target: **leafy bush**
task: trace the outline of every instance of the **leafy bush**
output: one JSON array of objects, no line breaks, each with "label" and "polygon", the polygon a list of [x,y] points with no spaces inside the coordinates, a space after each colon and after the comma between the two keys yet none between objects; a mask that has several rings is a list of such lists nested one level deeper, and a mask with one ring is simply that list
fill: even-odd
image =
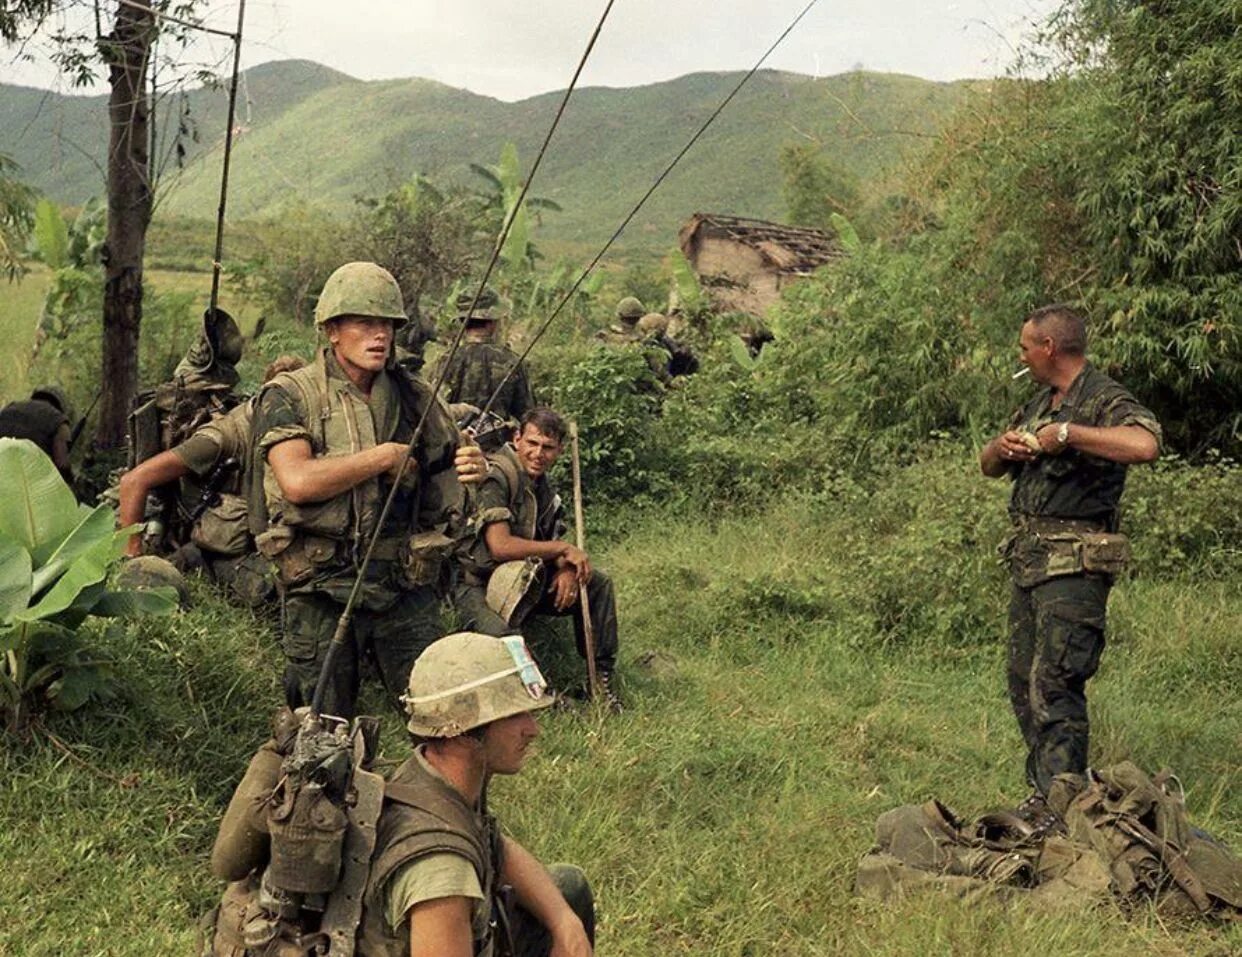
[{"label": "leafy bush", "polygon": [[167,588],[149,592],[109,591],[105,583],[110,568],[123,555],[127,533],[114,529],[114,514],[109,506],[81,507],[47,456],[28,440],[0,439],[0,473],[5,476],[6,494],[0,498],[0,649],[6,654],[0,666],[0,707],[10,731],[23,730],[31,708],[41,701],[66,710],[78,707],[100,688],[105,664],[84,655],[76,631],[88,616],[112,616],[169,611],[176,599]]}]

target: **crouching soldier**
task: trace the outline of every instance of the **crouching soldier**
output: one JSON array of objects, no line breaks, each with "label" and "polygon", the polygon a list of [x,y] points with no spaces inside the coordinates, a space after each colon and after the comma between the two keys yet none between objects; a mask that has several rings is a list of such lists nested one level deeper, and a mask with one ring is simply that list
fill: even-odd
[{"label": "crouching soldier", "polygon": [[[189,540],[197,550],[208,573],[246,605],[256,608],[274,596],[274,585],[265,560],[255,552],[248,526],[245,485],[251,462],[251,428],[255,400],[248,399],[198,428],[184,441],[137,464],[121,476],[119,486],[118,524],[123,528],[143,522],[149,493],[178,481],[178,507],[190,525]],[[283,372],[295,371],[306,364],[303,359],[285,354],[268,365],[263,382]],[[126,554],[133,558],[143,554],[144,536],[136,532],[127,543]],[[173,560],[184,569],[187,549],[182,547]]]},{"label": "crouching soldier", "polygon": [[[547,870],[517,842],[502,834],[485,805],[490,776],[518,774],[539,730],[533,713],[553,703],[542,677],[519,635],[501,639],[462,632],[443,638],[421,655],[411,673],[405,702],[416,750],[386,783],[364,768],[364,747],[352,752],[359,764],[338,808],[324,797],[333,777],[325,770],[339,764],[325,748],[312,748],[287,710],[274,738],[256,754],[225,815],[212,855],[213,873],[233,882],[205,924],[204,957],[282,957],[306,953],[425,957],[487,955],[590,957],[594,943],[594,907],[590,888],[581,869],[563,865]],[[325,773],[312,775],[311,798],[289,797],[288,782],[314,750]],[[281,879],[303,886],[314,871],[327,875],[333,887],[313,894],[281,887]],[[315,804],[310,827],[286,827],[284,821],[296,819],[299,800]],[[333,821],[343,838],[335,842],[325,839]]]},{"label": "crouching soldier", "polygon": [[478,488],[471,524],[475,534],[459,557],[460,578],[454,593],[456,607],[468,629],[498,636],[517,631],[530,614],[572,615],[579,653],[586,658],[585,627],[578,589],[585,584],[595,645],[595,664],[601,692],[612,711],[622,710],[613,679],[619,642],[614,591],[610,578],[592,567],[588,554],[561,538],[565,531],[562,503],[547,474],[561,453],[566,429],[563,419],[549,408],[539,407],[524,415],[511,443],[488,457],[489,473]]}]

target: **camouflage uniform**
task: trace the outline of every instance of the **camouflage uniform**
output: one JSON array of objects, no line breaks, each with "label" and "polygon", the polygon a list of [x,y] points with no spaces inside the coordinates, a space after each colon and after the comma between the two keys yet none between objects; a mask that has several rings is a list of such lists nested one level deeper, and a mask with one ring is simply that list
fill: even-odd
[{"label": "camouflage uniform", "polygon": [[452,403],[466,403],[482,409],[511,368],[515,369],[505,382],[491,410],[509,420],[518,421],[535,403],[525,366],[518,363],[518,356],[504,345],[488,340],[471,341],[467,338],[458,348],[444,373],[443,388],[446,401]]},{"label": "camouflage uniform", "polygon": [[[496,636],[511,634],[518,630],[493,611],[486,601],[487,582],[498,563],[490,555],[484,536],[487,526],[499,522],[509,523],[514,535],[537,541],[555,541],[565,533],[564,512],[560,497],[546,475],[532,481],[521,467],[511,446],[506,446],[489,458],[489,464],[504,456],[510,461],[506,470],[493,464],[486,479],[478,488],[470,528],[476,533],[459,561],[460,578],[454,593],[454,602],[462,619],[462,628]],[[587,587],[594,635],[596,664],[600,673],[614,672],[618,646],[618,630],[614,589],[611,580],[596,568]],[[572,616],[578,651],[585,659],[584,629],[580,601],[564,610],[556,610],[551,589],[552,569],[545,562],[542,593],[530,614]],[[506,473],[517,476],[518,489],[511,489]]]},{"label": "camouflage uniform", "polygon": [[461,293],[456,300],[460,321],[466,323],[466,332],[463,340],[446,367],[442,358],[437,366],[437,375],[443,374],[441,391],[445,401],[452,404],[465,403],[482,410],[499,387],[500,391],[489,411],[516,423],[535,403],[526,370],[514,352],[496,340],[496,325],[500,318],[508,314],[508,307],[493,289],[486,287],[476,295],[469,291]]},{"label": "camouflage uniform", "polygon": [[233,594],[249,607],[257,607],[272,597],[273,585],[267,562],[255,553],[247,522],[244,480],[250,469],[252,451],[250,441],[254,402],[248,400],[196,430],[189,438],[171,450],[191,473],[181,481],[180,495],[182,507],[188,515],[198,505],[215,470],[231,460],[235,463],[218,489],[213,502],[204,509],[190,531],[190,541],[200,549],[208,571],[217,582],[229,587]]},{"label": "camouflage uniform", "polygon": [[[1088,723],[1085,684],[1096,672],[1104,646],[1106,602],[1114,575],[1124,564],[1116,547],[1122,540],[1116,534],[1126,466],[1068,448],[1060,455],[1039,455],[1031,462],[1007,464],[1013,483],[1009,512],[1014,528],[1005,548],[1013,580],[1009,613],[1008,685],[1010,699],[1028,749],[1027,780],[1045,795],[1058,773],[1080,773],[1087,767]],[[1090,427],[1141,426],[1160,439],[1161,429],[1154,416],[1121,386],[1088,363],[1066,392],[1059,408],[1052,409],[1053,390],[1045,388],[1012,416],[1009,428],[1035,431],[1046,424],[1064,422]]]},{"label": "camouflage uniform", "polygon": [[[417,449],[369,563],[352,622],[348,646],[330,680],[322,710],[346,717],[354,715],[361,656],[372,654],[387,690],[394,698],[403,691],[413,660],[443,633],[439,616],[438,573],[412,572],[409,549],[411,533],[433,529],[445,531],[460,523],[464,497],[453,468],[458,434],[442,405],[431,397],[427,388],[393,366],[377,375],[369,399],[349,381],[330,349],[321,350],[314,364],[273,378],[259,395],[253,427],[256,456],[249,486],[251,528],[260,551],[275,562],[281,583],[283,647],[286,656],[285,691],[291,708],[310,702],[326,652],[390,486],[386,476],[375,477],[326,502],[296,506],[284,501],[274,477],[264,466],[267,451],[279,442],[299,438],[309,441],[315,455],[348,453],[358,448],[335,449],[322,421],[344,417],[361,447],[385,441],[408,442],[423,407],[433,402]],[[310,402],[322,405],[319,414],[307,413]]]}]

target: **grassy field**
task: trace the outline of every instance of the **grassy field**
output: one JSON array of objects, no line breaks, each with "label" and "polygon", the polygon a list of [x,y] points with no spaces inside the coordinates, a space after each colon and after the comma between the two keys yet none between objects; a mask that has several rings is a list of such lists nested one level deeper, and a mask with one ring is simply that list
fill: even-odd
[{"label": "grassy field", "polygon": [[[874,819],[887,808],[936,796],[968,815],[1022,798],[1021,745],[1002,686],[1004,578],[989,556],[1002,519],[1004,489],[975,478],[969,453],[948,451],[911,466],[848,502],[809,494],[778,502],[761,515],[725,519],[652,514],[599,556],[618,583],[623,634],[622,674],[629,710],[617,719],[584,712],[545,714],[539,752],[519,777],[497,781],[491,801],[511,831],[545,860],[575,860],[593,876],[599,902],[601,955],[991,955],[1008,953],[1222,955],[1239,952],[1242,928],[1165,924],[1148,912],[1125,915],[1110,905],[1069,913],[924,896],[882,905],[852,896],[854,865],[871,844]],[[28,745],[5,748],[0,776],[1,953],[11,956],[190,954],[196,918],[218,895],[205,863],[218,816],[278,697],[279,656],[271,623],[228,608],[201,587],[192,611],[94,639],[118,658],[119,697],[73,716],[56,716]],[[1109,651],[1091,688],[1094,764],[1130,758],[1151,770],[1170,764],[1184,780],[1192,820],[1238,846],[1242,841],[1238,755],[1242,749],[1242,654],[1236,640],[1242,600],[1236,561],[1221,553],[1179,576],[1141,575],[1120,583],[1113,594]],[[535,646],[555,681],[575,680],[578,665],[549,634]],[[1154,474],[1137,489],[1137,504],[1156,506],[1169,497],[1171,478]],[[398,760],[406,751],[395,715],[385,714],[384,756]]]}]

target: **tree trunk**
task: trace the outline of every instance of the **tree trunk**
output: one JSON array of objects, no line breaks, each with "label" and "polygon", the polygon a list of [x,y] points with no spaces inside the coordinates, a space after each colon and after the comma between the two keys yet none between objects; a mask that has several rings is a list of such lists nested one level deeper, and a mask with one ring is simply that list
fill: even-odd
[{"label": "tree trunk", "polygon": [[108,219],[107,240],[104,256],[105,276],[102,340],[102,392],[95,446],[102,449],[117,448],[125,442],[127,413],[138,386],[138,356],[142,311],[145,238],[152,211],[148,127],[150,107],[146,81],[149,55],[156,28],[152,14],[118,2],[113,34],[100,44],[109,68],[111,93],[109,99],[110,141],[107,168]]}]

